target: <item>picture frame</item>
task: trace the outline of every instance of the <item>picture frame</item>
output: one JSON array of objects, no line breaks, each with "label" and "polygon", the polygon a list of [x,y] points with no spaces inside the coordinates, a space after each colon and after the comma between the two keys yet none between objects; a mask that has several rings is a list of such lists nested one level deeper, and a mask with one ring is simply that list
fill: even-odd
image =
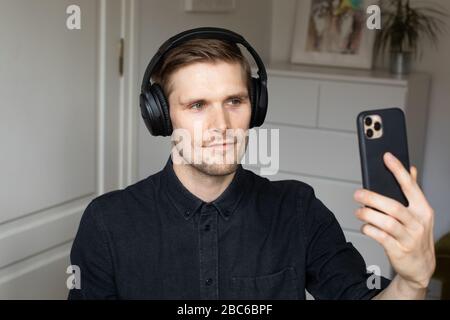
[{"label": "picture frame", "polygon": [[366,69],[372,69],[373,49],[376,30],[369,30],[366,25],[366,20],[368,16],[366,12],[367,7],[379,2],[375,0],[297,0],[296,19],[291,56],[291,63],[306,64],[339,67],[346,67]]}]

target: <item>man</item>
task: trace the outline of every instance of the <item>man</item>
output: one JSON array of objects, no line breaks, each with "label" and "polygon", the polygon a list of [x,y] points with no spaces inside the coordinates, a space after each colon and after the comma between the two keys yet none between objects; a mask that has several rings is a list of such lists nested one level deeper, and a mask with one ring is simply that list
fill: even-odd
[{"label": "man", "polygon": [[408,173],[398,160],[387,155],[384,160],[399,182],[410,204],[407,208],[395,201],[366,190],[358,190],[354,199],[366,207],[357,210],[356,216],[364,222],[362,232],[382,244],[397,274],[392,281],[382,278],[379,289],[369,286],[373,275],[369,274],[361,256],[351,244],[346,242],[342,230],[334,216],[314,194],[312,187],[299,181],[270,181],[242,168],[239,163],[248,142],[238,134],[248,131],[252,116],[250,66],[235,43],[214,39],[191,39],[168,51],[151,78],[161,86],[168,100],[170,121],[174,132],[172,153],[163,170],[124,189],[107,193],[94,199],[84,212],[71,253],[71,263],[80,267],[80,289],[71,289],[69,299],[305,299],[305,288],[317,299],[423,299],[435,265],[432,234],[433,212],[416,182],[417,172],[413,166]]}]

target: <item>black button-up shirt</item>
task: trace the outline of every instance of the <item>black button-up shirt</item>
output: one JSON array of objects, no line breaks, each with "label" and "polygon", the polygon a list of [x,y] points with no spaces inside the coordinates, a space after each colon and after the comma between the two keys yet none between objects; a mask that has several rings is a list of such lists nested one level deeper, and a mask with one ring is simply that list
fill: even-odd
[{"label": "black button-up shirt", "polygon": [[343,232],[334,216],[314,194],[313,189],[307,184],[292,180],[273,182],[239,166],[230,185],[215,201],[207,204],[189,192],[178,179],[170,158],[163,170],[121,190],[112,191],[94,199],[85,210],[71,251],[71,264],[80,267],[79,284],[81,288],[70,290],[68,299],[305,299],[305,288],[317,299],[370,299],[388,285],[388,279],[381,278],[381,289],[369,289],[366,282],[372,275],[367,273],[364,260],[351,243],[346,242]]}]

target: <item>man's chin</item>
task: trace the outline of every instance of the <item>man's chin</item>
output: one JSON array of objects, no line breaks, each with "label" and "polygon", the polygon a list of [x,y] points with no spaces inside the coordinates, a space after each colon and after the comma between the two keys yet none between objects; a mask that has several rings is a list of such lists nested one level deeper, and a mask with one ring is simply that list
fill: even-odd
[{"label": "man's chin", "polygon": [[238,164],[234,163],[230,164],[211,164],[205,163],[195,164],[196,163],[192,164],[192,166],[199,171],[207,175],[216,176],[225,176],[230,174],[236,171],[238,167]]}]

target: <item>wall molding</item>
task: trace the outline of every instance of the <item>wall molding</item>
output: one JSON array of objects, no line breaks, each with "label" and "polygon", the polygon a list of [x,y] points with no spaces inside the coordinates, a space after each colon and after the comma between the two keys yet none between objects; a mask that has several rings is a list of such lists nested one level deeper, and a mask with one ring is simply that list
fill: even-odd
[{"label": "wall molding", "polygon": [[52,208],[13,222],[0,226],[0,270],[12,265],[16,262],[27,258],[54,246],[68,241],[73,239],[77,230],[81,216],[85,209],[88,203],[92,200],[93,196],[89,196],[66,204]]},{"label": "wall molding", "polygon": [[124,75],[121,81],[121,115],[120,119],[121,123],[120,128],[120,148],[120,162],[119,186],[123,188],[137,181],[138,177],[138,159],[137,152],[138,122],[140,118],[139,105],[140,82],[138,64],[139,59],[138,52],[139,8],[139,2],[135,0],[122,0],[122,20],[121,31],[122,37],[125,41],[125,58]]}]

